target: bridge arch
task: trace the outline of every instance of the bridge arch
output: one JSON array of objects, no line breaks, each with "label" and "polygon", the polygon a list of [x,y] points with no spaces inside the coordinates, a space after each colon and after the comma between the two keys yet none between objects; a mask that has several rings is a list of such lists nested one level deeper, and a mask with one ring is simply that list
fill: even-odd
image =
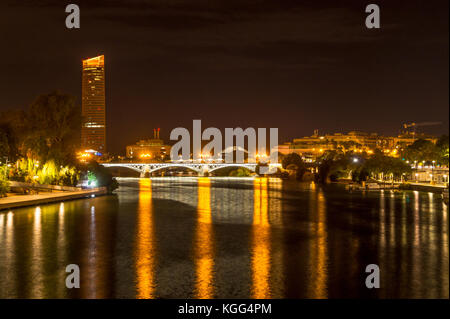
[{"label": "bridge arch", "polygon": [[127,168],[139,172],[143,176],[146,172],[150,173],[161,170],[171,168],[184,168],[195,172],[200,174],[203,172],[203,168],[202,164],[186,163],[103,163],[102,165],[106,167],[116,167]]},{"label": "bridge arch", "polygon": [[124,168],[132,170],[137,172],[142,173],[142,169],[140,165],[126,164],[124,162],[124,165],[113,164],[111,165],[106,164],[102,164],[103,166],[108,168],[115,167]]},{"label": "bridge arch", "polygon": [[150,169],[141,171],[144,172],[152,173],[160,170],[174,168],[183,168],[194,171],[194,172],[199,173],[202,171],[200,167],[200,169],[193,166],[179,165],[175,164],[171,164],[171,165],[162,166],[152,167],[150,164]]}]

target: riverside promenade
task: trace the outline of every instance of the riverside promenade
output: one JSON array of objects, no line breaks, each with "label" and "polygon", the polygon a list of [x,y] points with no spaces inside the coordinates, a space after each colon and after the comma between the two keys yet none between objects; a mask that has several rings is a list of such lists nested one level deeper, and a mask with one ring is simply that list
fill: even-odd
[{"label": "riverside promenade", "polygon": [[14,208],[39,205],[56,202],[85,198],[98,195],[104,195],[108,193],[106,187],[101,187],[97,188],[82,190],[72,191],[50,192],[43,193],[30,195],[16,195],[0,198],[0,211]]}]

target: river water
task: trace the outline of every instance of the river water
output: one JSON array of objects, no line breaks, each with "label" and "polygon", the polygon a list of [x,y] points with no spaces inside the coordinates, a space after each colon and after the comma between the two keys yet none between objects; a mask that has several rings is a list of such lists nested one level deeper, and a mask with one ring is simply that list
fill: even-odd
[{"label": "river water", "polygon": [[[448,209],[438,194],[408,191],[366,191],[348,192],[338,185],[324,186],[263,178],[164,178],[146,179],[120,179],[120,189],[113,195],[0,212],[0,298],[449,298]],[[367,289],[365,267],[374,263],[380,268],[380,289]],[[77,264],[80,269],[80,289],[67,289],[65,284],[68,264]]]}]

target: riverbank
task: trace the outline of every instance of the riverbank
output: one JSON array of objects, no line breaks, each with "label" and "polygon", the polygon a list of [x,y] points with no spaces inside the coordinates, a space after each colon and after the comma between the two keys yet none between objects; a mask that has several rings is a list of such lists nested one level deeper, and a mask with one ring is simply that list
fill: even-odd
[{"label": "riverbank", "polygon": [[21,207],[39,205],[63,201],[78,199],[107,194],[107,187],[101,187],[85,190],[70,191],[54,192],[49,192],[30,195],[16,195],[0,198],[0,211],[3,210]]},{"label": "riverbank", "polygon": [[408,190],[428,192],[432,192],[436,193],[441,194],[449,188],[443,184],[416,183],[404,182],[389,182],[375,181],[371,182],[359,183],[353,182],[349,180],[341,180],[334,183],[345,185],[346,189],[351,190],[384,190],[388,189]]},{"label": "riverbank", "polygon": [[408,183],[404,185],[409,188],[408,189],[420,191],[429,192],[433,192],[442,194],[443,191],[447,189],[449,189],[444,185],[435,185],[420,183]]}]

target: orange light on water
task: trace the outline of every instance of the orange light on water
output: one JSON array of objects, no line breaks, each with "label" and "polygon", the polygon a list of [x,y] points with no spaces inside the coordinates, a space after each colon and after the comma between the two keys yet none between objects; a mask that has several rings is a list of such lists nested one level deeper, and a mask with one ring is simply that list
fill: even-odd
[{"label": "orange light on water", "polygon": [[269,298],[271,297],[269,281],[271,261],[270,232],[268,214],[268,207],[267,178],[258,178],[254,180],[254,207],[253,224],[252,247],[252,298],[260,299]]},{"label": "orange light on water", "polygon": [[198,215],[195,244],[196,266],[196,294],[198,299],[209,299],[214,297],[213,282],[214,258],[214,247],[212,229],[210,182],[211,184],[210,178],[198,178],[198,198],[197,215]]},{"label": "orange light on water", "polygon": [[154,271],[155,273],[155,258],[156,250],[154,238],[153,215],[152,192],[151,179],[141,179],[139,182],[139,209],[138,213],[135,256],[135,260],[137,288],[137,299],[145,299],[154,298],[155,286]]}]

